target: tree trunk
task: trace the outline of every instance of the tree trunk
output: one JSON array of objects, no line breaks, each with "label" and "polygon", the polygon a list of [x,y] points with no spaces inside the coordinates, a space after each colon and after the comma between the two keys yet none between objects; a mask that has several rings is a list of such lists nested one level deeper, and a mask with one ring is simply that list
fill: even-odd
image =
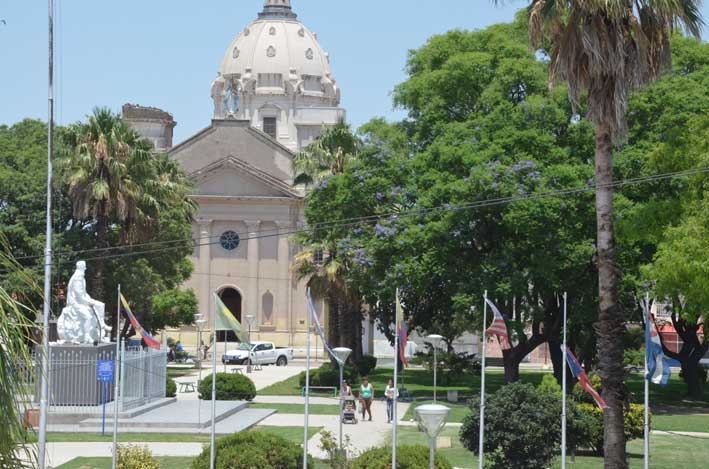
[{"label": "tree trunk", "polygon": [[599,282],[599,317],[596,326],[599,373],[602,380],[602,395],[608,406],[604,414],[604,464],[606,468],[621,469],[627,468],[624,429],[623,403],[624,399],[623,339],[624,325],[623,316],[619,302],[619,292],[620,272],[615,262],[615,251],[613,217],[613,170],[611,137],[608,125],[599,122],[596,127],[596,186],[597,242]]},{"label": "tree trunk", "polygon": [[672,314],[672,322],[676,332],[683,341],[682,349],[677,353],[667,349],[661,334],[660,337],[664,352],[668,357],[679,361],[682,368],[682,375],[688,389],[688,397],[699,400],[703,399],[704,383],[698,369],[700,361],[706,353],[709,346],[700,342],[697,334],[700,327],[696,324],[690,325],[677,314]]}]

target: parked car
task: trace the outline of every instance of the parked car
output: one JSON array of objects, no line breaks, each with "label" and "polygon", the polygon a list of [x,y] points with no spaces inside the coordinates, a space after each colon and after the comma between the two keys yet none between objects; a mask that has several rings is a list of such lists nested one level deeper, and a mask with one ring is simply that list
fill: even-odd
[{"label": "parked car", "polygon": [[293,358],[293,352],[292,348],[286,347],[277,347],[271,342],[263,342],[260,341],[249,344],[242,343],[237,349],[227,351],[222,357],[222,363],[227,364],[246,364],[250,359],[252,364],[286,366]]}]

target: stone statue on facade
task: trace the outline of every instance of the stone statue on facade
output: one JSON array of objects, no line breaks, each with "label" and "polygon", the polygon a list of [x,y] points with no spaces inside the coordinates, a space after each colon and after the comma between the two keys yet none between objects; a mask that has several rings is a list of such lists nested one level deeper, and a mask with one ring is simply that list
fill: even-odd
[{"label": "stone statue on facade", "polygon": [[224,109],[228,117],[235,115],[238,110],[239,106],[239,83],[232,80],[227,80],[226,84],[224,89],[223,100]]},{"label": "stone statue on facade", "polygon": [[57,322],[57,330],[60,344],[66,343],[83,344],[105,343],[110,342],[110,338],[105,334],[112,329],[105,324],[105,304],[92,298],[87,292],[85,275],[86,264],[83,260],[76,263],[76,269],[67,286],[67,305],[63,310]]}]

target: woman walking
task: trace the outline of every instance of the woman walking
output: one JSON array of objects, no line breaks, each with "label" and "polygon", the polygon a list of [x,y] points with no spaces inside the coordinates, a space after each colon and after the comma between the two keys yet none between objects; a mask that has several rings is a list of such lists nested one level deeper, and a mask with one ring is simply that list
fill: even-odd
[{"label": "woman walking", "polygon": [[374,390],[373,386],[369,383],[367,375],[363,378],[363,382],[360,388],[360,398],[362,409],[362,419],[365,420],[366,414],[369,413],[369,421],[372,421],[371,406],[373,399],[374,394]]},{"label": "woman walking", "polygon": [[385,394],[387,406],[387,419],[388,417],[387,423],[391,423],[394,418],[393,405],[394,407],[394,399],[399,396],[398,390],[395,387],[394,389],[393,380],[390,379],[385,390]]}]

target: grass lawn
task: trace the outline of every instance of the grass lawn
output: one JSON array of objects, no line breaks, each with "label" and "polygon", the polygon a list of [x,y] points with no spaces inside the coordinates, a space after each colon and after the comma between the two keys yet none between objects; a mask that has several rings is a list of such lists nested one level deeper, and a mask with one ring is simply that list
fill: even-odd
[{"label": "grass lawn", "polygon": [[[274,433],[292,442],[300,445],[303,441],[303,427],[287,427],[265,426],[259,426],[255,429]],[[309,439],[311,438],[321,431],[323,427],[317,427],[309,426]]]},{"label": "grass lawn", "polygon": [[[673,436],[658,436],[651,436],[651,467],[664,467],[676,469],[699,469],[707,467],[706,462],[709,458],[709,440],[703,440],[689,437]],[[439,450],[449,461],[454,467],[469,468],[478,468],[478,460],[476,456],[463,447],[458,440],[458,429],[445,428],[442,433],[443,437],[451,437],[452,447]],[[400,427],[398,432],[399,438],[399,444],[414,444],[429,445],[425,434],[417,431],[414,427]],[[633,440],[628,445],[631,468],[641,468],[643,464],[642,440]],[[571,466],[575,469],[596,469],[603,466],[602,458],[595,456],[576,456],[576,462]],[[558,469],[561,465],[558,460],[553,467]]]},{"label": "grass lawn", "polygon": [[[256,409],[275,409],[278,413],[293,414],[304,414],[304,404],[282,404],[260,403],[251,403],[249,408]],[[338,415],[339,411],[339,405],[315,404],[309,404],[309,413],[312,415]]]},{"label": "grass lawn", "polygon": [[[709,414],[705,415],[653,415],[651,420],[652,430],[674,431],[697,432],[709,432]],[[709,445],[709,440],[707,440],[707,445]]]},{"label": "grass lawn", "polygon": [[[470,413],[470,407],[466,404],[455,404],[439,400],[438,403],[450,408],[451,410],[449,414],[448,422],[458,423],[462,423],[464,418]],[[417,406],[429,404],[433,404],[433,400],[422,400],[413,402],[403,417],[403,420],[407,421],[414,419],[414,411]]]},{"label": "grass lawn", "polygon": [[[58,467],[58,469],[110,469],[112,464],[111,458],[87,458],[81,457],[73,460]],[[192,458],[176,457],[165,457],[163,458],[158,458],[161,464],[161,469],[185,469],[189,468],[192,462]]]},{"label": "grass lawn", "polygon": [[[694,400],[686,398],[686,386],[677,374],[672,374],[670,381],[666,387],[650,386],[650,398],[652,407],[675,406],[680,407],[709,408],[709,386],[705,388],[704,400]],[[407,389],[416,398],[431,398],[433,394],[433,380],[432,373],[423,369],[407,369],[399,376],[402,382],[401,387]],[[480,376],[467,374],[456,379],[455,383],[447,383],[444,377],[439,376],[438,395],[445,399],[446,390],[456,390],[466,396],[474,396],[479,394]],[[301,395],[301,389],[298,376],[294,376],[288,379],[274,384],[260,391],[259,395]],[[392,377],[392,368],[377,368],[369,374],[370,381],[374,387],[376,397],[383,397],[383,392],[388,380]],[[505,384],[503,371],[498,370],[491,370],[486,373],[486,392],[492,393]],[[643,395],[643,378],[641,374],[632,374],[627,380],[628,389],[633,393],[635,402],[642,403]],[[537,386],[546,372],[522,370],[520,380]],[[357,391],[359,383],[352,383],[353,390]]]},{"label": "grass lawn", "polygon": [[195,367],[189,368],[173,368],[167,367],[167,376],[170,378],[177,378],[190,375],[194,373],[199,370]]}]

